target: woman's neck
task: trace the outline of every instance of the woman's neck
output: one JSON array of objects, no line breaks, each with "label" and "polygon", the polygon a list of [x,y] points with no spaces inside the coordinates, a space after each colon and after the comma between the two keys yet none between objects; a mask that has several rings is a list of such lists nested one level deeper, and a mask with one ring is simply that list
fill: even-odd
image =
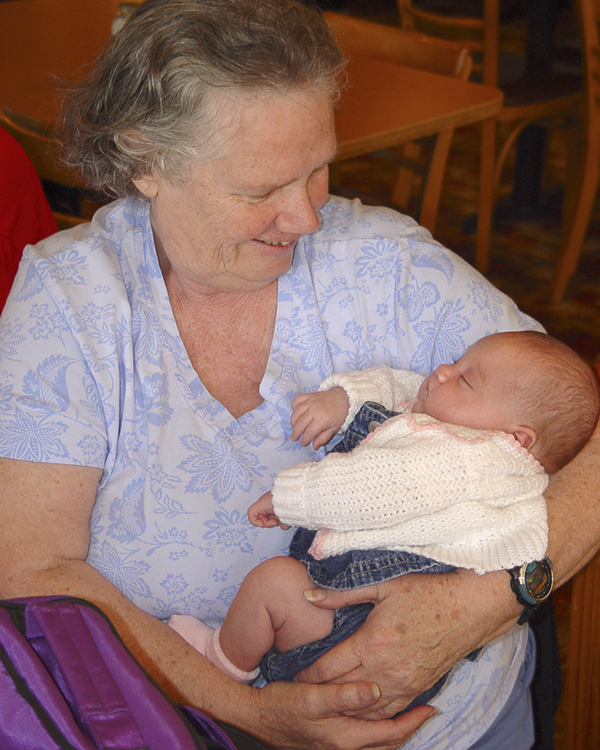
[{"label": "woman's neck", "polygon": [[174,315],[182,340],[192,364],[204,386],[229,412],[236,419],[259,406],[263,401],[259,391],[270,353],[277,312],[277,281],[257,291],[232,293],[215,290],[202,291],[198,286],[192,287],[170,283],[167,287]]}]

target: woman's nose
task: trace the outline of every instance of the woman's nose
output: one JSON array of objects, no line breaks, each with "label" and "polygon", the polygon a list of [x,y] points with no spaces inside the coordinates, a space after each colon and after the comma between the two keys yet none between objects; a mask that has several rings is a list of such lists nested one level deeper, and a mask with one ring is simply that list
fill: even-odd
[{"label": "woman's nose", "polygon": [[327,173],[326,172],[304,184],[292,186],[284,193],[285,202],[281,207],[277,221],[277,227],[280,231],[291,234],[308,234],[316,231],[319,227],[321,218],[317,210],[326,202],[328,194],[328,184]]},{"label": "woman's nose", "polygon": [[297,234],[302,235],[314,232],[319,228],[320,221],[320,217],[306,193],[304,196],[296,196],[294,200],[288,200],[280,211],[276,221],[277,228],[282,232],[288,234]]}]

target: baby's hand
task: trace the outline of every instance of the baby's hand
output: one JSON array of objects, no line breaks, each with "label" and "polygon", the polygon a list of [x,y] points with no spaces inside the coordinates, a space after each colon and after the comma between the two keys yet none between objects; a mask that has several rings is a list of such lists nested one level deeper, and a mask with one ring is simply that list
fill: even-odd
[{"label": "baby's hand", "polygon": [[[280,525],[279,519],[274,512],[271,492],[267,492],[248,508],[248,518],[252,525],[263,528],[271,528]],[[290,529],[289,525],[281,524],[281,528],[285,530]]]},{"label": "baby's hand", "polygon": [[345,390],[338,387],[329,390],[298,395],[292,402],[293,411],[291,416],[292,440],[297,440],[301,437],[301,445],[306,446],[312,442],[314,448],[318,449],[324,445],[339,431],[347,416],[349,407],[349,399]]}]

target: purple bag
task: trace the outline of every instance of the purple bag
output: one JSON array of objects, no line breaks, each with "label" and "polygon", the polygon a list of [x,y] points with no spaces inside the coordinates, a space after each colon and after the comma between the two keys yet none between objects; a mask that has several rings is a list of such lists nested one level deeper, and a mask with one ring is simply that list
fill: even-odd
[{"label": "purple bag", "polygon": [[21,600],[0,601],[0,749],[5,750],[259,750],[264,747],[253,738],[232,727],[219,724],[195,709],[174,705],[147,675],[124,645],[106,616],[95,606],[83,600],[67,597],[35,597]]}]

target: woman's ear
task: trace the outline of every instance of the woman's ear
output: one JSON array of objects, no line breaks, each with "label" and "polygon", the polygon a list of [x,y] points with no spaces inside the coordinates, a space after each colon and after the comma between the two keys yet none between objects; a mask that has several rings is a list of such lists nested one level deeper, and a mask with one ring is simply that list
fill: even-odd
[{"label": "woman's ear", "polygon": [[[138,152],[148,148],[151,143],[151,139],[135,128],[131,128],[115,134],[115,144],[119,150],[125,153]],[[142,194],[149,199],[156,197],[159,188],[156,170],[151,167],[147,174],[145,174],[132,180],[133,183]]]},{"label": "woman's ear", "polygon": [[152,172],[140,177],[132,180],[137,189],[146,197],[149,199],[155,198],[158,194],[158,181],[154,173]]},{"label": "woman's ear", "polygon": [[521,446],[530,452],[532,449],[537,439],[536,431],[532,428],[523,425],[519,425],[516,430],[512,432],[513,437],[519,442]]}]

